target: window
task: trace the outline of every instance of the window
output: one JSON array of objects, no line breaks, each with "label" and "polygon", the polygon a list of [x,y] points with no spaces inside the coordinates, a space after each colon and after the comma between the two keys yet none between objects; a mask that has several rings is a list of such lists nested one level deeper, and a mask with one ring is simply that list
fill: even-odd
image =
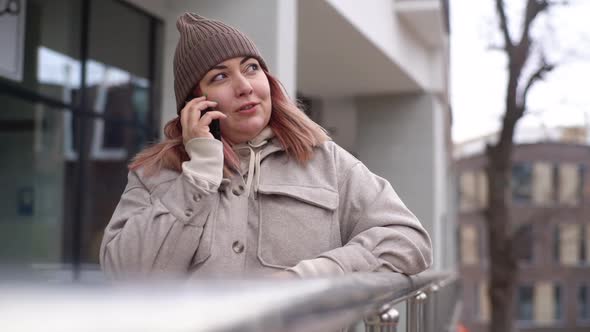
[{"label": "window", "polygon": [[512,193],[512,198],[513,202],[518,203],[527,203],[531,201],[532,195],[532,177],[533,169],[531,164],[525,163],[517,163],[512,166],[512,179],[511,183]]},{"label": "window", "polygon": [[537,325],[551,325],[563,318],[563,303],[561,286],[551,282],[544,282],[537,282],[534,286],[530,285],[522,285],[518,287],[517,294],[517,320],[521,322],[535,323]]},{"label": "window", "polygon": [[574,266],[589,263],[590,252],[589,248],[590,236],[590,228],[588,225],[574,224],[566,223],[568,224],[559,224],[556,228],[554,235],[554,260],[563,265]]},{"label": "window", "polygon": [[582,232],[580,242],[580,263],[582,264],[589,265],[590,263],[590,224],[585,224],[583,225],[582,226]]},{"label": "window", "polygon": [[475,177],[473,172],[465,172],[460,175],[459,184],[459,196],[460,210],[465,212],[466,211],[472,211],[475,207]]},{"label": "window", "polygon": [[555,188],[554,181],[554,168],[552,164],[544,162],[539,162],[534,164],[533,171],[533,190],[532,194],[533,202],[537,205],[550,205],[554,203],[555,199],[554,188]]},{"label": "window", "polygon": [[35,103],[11,96],[0,94],[0,105],[4,105],[9,111],[0,111],[0,149],[3,155],[0,179],[2,186],[0,205],[0,266],[5,263],[12,264],[23,264],[31,262],[42,264],[51,264],[60,262],[62,258],[62,228],[69,211],[63,209],[64,201],[63,196],[68,193],[64,185],[66,177],[78,166],[73,164],[69,170],[63,159],[61,146],[63,138],[61,124],[65,112],[40,103]]},{"label": "window", "polygon": [[470,224],[466,224],[460,226],[461,248],[460,253],[461,257],[461,261],[463,265],[470,265],[477,264],[479,256],[479,251],[478,230],[476,225]]},{"label": "window", "polygon": [[529,264],[533,263],[533,238],[534,240],[533,231],[533,226],[530,224],[519,225],[516,235],[515,248],[515,256],[519,262]]},{"label": "window", "polygon": [[554,261],[559,263],[560,261],[560,244],[561,246],[559,227],[558,229],[557,225],[553,233],[553,255]]},{"label": "window", "polygon": [[[75,263],[98,264],[98,252],[103,231],[118,201],[126,183],[128,159],[154,138],[154,131],[158,127],[161,71],[163,36],[163,22],[131,7],[123,1],[107,0],[85,2],[78,0],[27,0],[26,4],[24,69],[22,82],[12,82],[0,76],[0,149],[3,153],[3,170],[0,174],[0,181],[3,185],[0,203],[0,262],[36,269],[38,266]],[[82,52],[82,36],[88,47],[88,52]],[[82,81],[82,71],[85,67],[86,80]]]},{"label": "window", "polygon": [[554,320],[557,321],[561,320],[563,316],[562,303],[563,303],[561,286],[557,285],[555,285],[553,289],[555,307],[554,314]]},{"label": "window", "polygon": [[559,226],[560,238],[559,236],[560,244],[560,262],[565,265],[576,265],[579,260],[580,225],[574,224],[563,224]]},{"label": "window", "polygon": [[579,165],[578,168],[578,191],[579,201],[582,201],[584,197],[585,180],[586,174],[586,166],[584,165]]},{"label": "window", "polygon": [[460,175],[459,184],[459,195],[460,209],[462,212],[466,212],[484,208],[487,207],[488,201],[488,195],[487,191],[488,183],[485,171],[470,171],[468,172],[464,172]]},{"label": "window", "polygon": [[577,305],[578,313],[578,319],[583,320],[590,321],[590,309],[589,288],[587,284],[579,286],[578,293],[577,291],[578,297]]},{"label": "window", "polygon": [[519,286],[517,292],[517,320],[522,321],[533,321],[533,304],[534,296],[533,287],[529,285],[525,285],[523,286]]},{"label": "window", "polygon": [[477,171],[476,174],[476,199],[479,208],[486,208],[488,205],[488,180],[487,175],[485,171]]},{"label": "window", "polygon": [[476,314],[478,319],[483,322],[489,322],[490,316],[490,302],[488,292],[488,286],[487,282],[483,281],[479,283],[476,296],[477,296],[475,304],[476,306]]},{"label": "window", "polygon": [[583,166],[569,163],[559,164],[558,179],[559,183],[558,188],[558,203],[563,205],[572,206],[578,205],[581,199],[583,184],[582,186],[583,176]]},{"label": "window", "polygon": [[555,284],[552,282],[539,282],[535,285],[534,304],[534,320],[537,325],[550,325],[562,319],[562,302],[561,289],[560,285]]},{"label": "window", "polygon": [[581,229],[579,251],[579,257],[580,263],[585,264],[589,263],[588,256],[588,241],[590,241],[590,227],[587,225],[581,225]]}]

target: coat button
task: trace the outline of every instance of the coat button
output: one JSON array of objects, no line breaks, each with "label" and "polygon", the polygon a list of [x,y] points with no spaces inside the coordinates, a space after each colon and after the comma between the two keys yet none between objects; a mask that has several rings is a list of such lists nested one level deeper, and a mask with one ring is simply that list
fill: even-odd
[{"label": "coat button", "polygon": [[188,209],[186,210],[185,211],[185,216],[188,217],[192,216],[193,211],[192,209]]},{"label": "coat button", "polygon": [[244,249],[244,245],[239,241],[235,241],[232,245],[232,248],[235,253],[242,253]]}]

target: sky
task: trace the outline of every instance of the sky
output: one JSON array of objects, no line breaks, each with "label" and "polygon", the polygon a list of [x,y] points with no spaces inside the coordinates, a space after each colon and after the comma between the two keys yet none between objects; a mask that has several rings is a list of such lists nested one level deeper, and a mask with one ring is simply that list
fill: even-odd
[{"label": "sky", "polygon": [[[453,124],[452,133],[454,142],[461,143],[497,131],[504,111],[504,99],[507,79],[506,58],[502,52],[489,49],[491,44],[499,38],[493,0],[450,0],[451,38],[451,101],[453,112]],[[529,113],[519,121],[517,131],[526,128],[552,127],[590,124],[590,91],[588,82],[590,78],[590,24],[588,20],[590,13],[590,0],[571,0],[571,5],[554,10],[550,15],[540,16],[534,31],[535,35],[542,35],[547,44],[550,58],[559,61],[559,66],[548,75],[544,81],[538,83],[530,90],[528,99]],[[513,19],[511,27],[514,36],[519,35],[519,6],[524,6],[525,0],[510,0],[511,7],[507,9],[509,17]],[[551,26],[554,32],[548,33]]]}]

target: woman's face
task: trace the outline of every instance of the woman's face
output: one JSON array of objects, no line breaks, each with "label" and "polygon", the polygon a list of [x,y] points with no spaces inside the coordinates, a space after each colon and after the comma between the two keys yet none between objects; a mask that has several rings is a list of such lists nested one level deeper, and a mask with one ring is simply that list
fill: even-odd
[{"label": "woman's face", "polygon": [[269,82],[259,63],[255,58],[247,57],[238,57],[224,61],[208,71],[199,83],[200,92],[207,95],[207,99],[218,102],[217,110],[225,114],[227,118],[220,120],[221,135],[235,145],[255,138],[267,125],[270,119],[272,106]]}]

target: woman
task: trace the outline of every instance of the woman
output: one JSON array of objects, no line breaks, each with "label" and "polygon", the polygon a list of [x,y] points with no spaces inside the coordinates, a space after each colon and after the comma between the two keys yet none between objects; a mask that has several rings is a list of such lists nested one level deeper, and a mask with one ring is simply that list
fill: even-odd
[{"label": "woman", "polygon": [[[354,272],[387,271],[415,274],[429,267],[432,259],[430,237],[412,213],[406,208],[387,181],[371,173],[362,163],[331,141],[322,128],[307,118],[286,95],[278,81],[268,73],[267,66],[253,42],[241,32],[221,22],[186,12],[177,21],[180,38],[174,58],[175,91],[178,116],[165,126],[166,140],[139,153],[131,164],[127,186],[105,232],[100,253],[101,266],[111,276],[172,274],[192,277],[218,275],[235,276],[270,275],[307,277],[337,275]],[[215,139],[208,128],[215,119],[220,122],[221,139]]]}]

